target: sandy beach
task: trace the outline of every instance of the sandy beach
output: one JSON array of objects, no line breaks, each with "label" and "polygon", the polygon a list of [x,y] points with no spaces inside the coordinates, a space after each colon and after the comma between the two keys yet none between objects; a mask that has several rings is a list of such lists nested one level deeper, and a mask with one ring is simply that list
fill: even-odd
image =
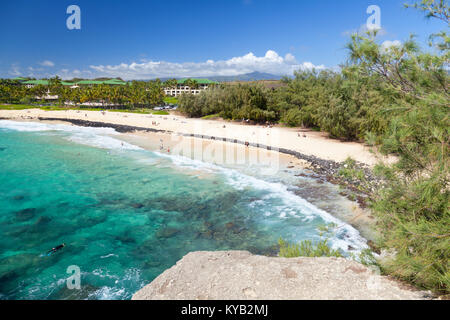
[{"label": "sandy beach", "polygon": [[257,125],[245,125],[228,121],[192,119],[177,115],[169,115],[165,116],[116,112],[84,111],[69,110],[65,111],[46,111],[38,109],[30,109],[26,110],[0,110],[0,118],[27,120],[42,118],[64,119],[71,119],[131,126],[157,130],[163,132],[171,133],[170,143],[166,141],[166,146],[175,144],[181,141],[180,135],[200,135],[224,138],[231,141],[235,139],[253,144],[261,144],[275,148],[281,148],[291,150],[322,159],[343,162],[349,157],[369,166],[374,166],[378,161],[390,162],[394,159],[372,153],[369,148],[360,143],[352,142],[343,142],[328,138],[325,133],[301,130],[297,128],[272,127]]},{"label": "sandy beach", "polygon": [[[60,119],[62,124],[66,120],[71,119],[104,123],[131,126],[158,130],[158,132],[146,132],[142,131],[130,132],[120,135],[121,140],[148,150],[154,150],[173,155],[185,156],[200,161],[222,165],[246,165],[258,167],[261,174],[269,176],[284,170],[296,177],[299,173],[308,172],[313,173],[308,162],[293,156],[270,150],[226,142],[222,141],[185,136],[191,134],[211,136],[262,144],[276,148],[284,148],[322,159],[341,162],[350,157],[369,166],[376,164],[378,160],[387,161],[393,160],[378,157],[362,144],[343,142],[327,138],[325,134],[311,131],[304,132],[297,128],[269,127],[245,125],[224,121],[191,119],[176,115],[165,116],[127,113],[87,111],[81,112],[73,110],[63,111],[45,111],[37,109],[31,110],[0,110],[0,118],[21,121],[36,121],[40,118]],[[368,209],[362,209],[357,203],[343,198],[333,200],[336,208],[331,208],[326,205],[322,209],[333,212],[336,217],[352,225],[359,230],[366,239],[374,239],[373,226],[374,220]],[[307,199],[310,193],[327,192],[319,189],[324,185],[318,184],[318,190],[307,190],[301,196]]]}]

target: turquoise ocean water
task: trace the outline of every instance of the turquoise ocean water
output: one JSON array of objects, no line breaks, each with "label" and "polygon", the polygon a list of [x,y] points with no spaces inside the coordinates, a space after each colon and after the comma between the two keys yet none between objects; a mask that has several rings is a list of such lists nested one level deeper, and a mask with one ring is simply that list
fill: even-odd
[{"label": "turquoise ocean water", "polygon": [[[276,244],[279,236],[291,241],[320,239],[319,226],[332,221],[341,226],[330,243],[345,253],[349,245],[358,249],[365,247],[365,241],[355,229],[339,221],[293,193],[282,183],[247,174],[241,171],[145,150],[127,143],[123,144],[114,130],[106,128],[83,128],[69,125],[6,121],[0,122],[0,299],[127,299],[189,252],[201,250],[248,250],[257,254],[276,254]],[[68,290],[66,286],[67,268],[73,265],[80,266],[82,290]],[[68,246],[52,256],[41,256],[44,252],[64,242]]]}]

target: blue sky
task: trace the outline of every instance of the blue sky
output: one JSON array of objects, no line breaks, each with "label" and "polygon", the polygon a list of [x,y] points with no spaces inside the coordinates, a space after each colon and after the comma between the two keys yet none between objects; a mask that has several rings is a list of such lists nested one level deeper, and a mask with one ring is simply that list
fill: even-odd
[{"label": "blue sky", "polygon": [[[147,79],[162,77],[233,75],[256,71],[280,74],[288,74],[299,68],[323,67],[332,68],[345,61],[347,53],[344,48],[350,34],[364,26],[369,16],[366,12],[368,5],[378,5],[381,9],[382,41],[406,40],[411,33],[418,35],[419,41],[426,45],[427,35],[445,28],[440,22],[425,19],[422,13],[412,9],[404,9],[402,4],[409,0],[310,0],[194,0],[190,1],[122,0],[1,0],[0,5],[0,77],[32,76],[38,78],[57,74],[64,78],[80,77],[119,76],[128,79]],[[81,8],[81,30],[68,30],[66,26],[66,8],[73,3]]]}]

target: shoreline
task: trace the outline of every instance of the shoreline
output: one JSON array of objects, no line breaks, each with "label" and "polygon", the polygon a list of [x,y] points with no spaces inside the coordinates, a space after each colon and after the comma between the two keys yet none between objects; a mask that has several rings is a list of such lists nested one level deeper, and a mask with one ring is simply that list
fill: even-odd
[{"label": "shoreline", "polygon": [[[177,133],[167,130],[116,123],[111,123],[81,119],[53,117],[30,117],[26,109],[21,115],[10,115],[6,119],[0,110],[0,120],[35,121],[53,123],[57,122],[86,127],[110,127],[122,134],[121,140],[134,144],[145,149],[158,150],[158,140],[163,140],[166,146],[173,150],[176,143],[181,144],[174,137],[182,140],[182,144],[196,145],[196,141],[199,141],[203,154],[208,153],[203,151],[209,148],[225,148],[230,147],[243,150],[245,160],[250,159],[249,154],[257,152],[258,161],[276,159],[277,170],[282,170],[289,173],[292,177],[297,177],[299,181],[305,178],[315,180],[319,184],[328,183],[339,186],[340,182],[335,176],[341,165],[337,161],[321,159],[315,156],[306,155],[296,151],[282,148],[278,149],[258,143],[251,143],[246,148],[245,141],[190,133]],[[369,244],[375,239],[376,233],[373,227],[375,220],[368,209],[364,205],[364,200],[360,201],[360,196],[356,199],[350,199],[349,195],[353,192],[348,185],[344,186],[349,192],[335,190],[342,198],[342,202],[335,205],[341,209],[333,211],[335,217],[357,229]],[[308,189],[304,190],[293,191],[297,196],[307,199],[315,198],[310,194],[321,191]],[[368,176],[370,176],[370,167],[364,164],[360,164]],[[200,159],[200,161],[212,162],[210,160]],[[332,143],[341,143],[335,141]]]},{"label": "shoreline", "polygon": [[187,118],[179,115],[163,115],[141,114],[108,111],[104,112],[94,111],[67,110],[63,111],[47,111],[39,109],[26,109],[24,110],[0,110],[0,118],[9,119],[33,119],[66,120],[75,124],[83,125],[83,123],[91,122],[91,126],[109,125],[116,128],[118,132],[124,131],[141,130],[151,132],[165,132],[197,137],[223,139],[233,142],[243,143],[247,142],[252,146],[269,147],[283,153],[302,156],[311,160],[319,159],[339,163],[343,162],[350,156],[359,163],[371,168],[380,161],[391,163],[396,160],[392,157],[385,157],[379,154],[374,154],[369,147],[357,142],[344,142],[328,138],[325,133],[304,130],[299,128],[275,127],[256,125],[248,125],[230,121]]}]

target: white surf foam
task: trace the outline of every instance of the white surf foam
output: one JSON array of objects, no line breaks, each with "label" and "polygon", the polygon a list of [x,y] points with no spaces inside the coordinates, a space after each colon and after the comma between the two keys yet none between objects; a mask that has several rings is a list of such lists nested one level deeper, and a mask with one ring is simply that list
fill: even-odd
[{"label": "white surf foam", "polygon": [[0,123],[0,128],[23,132],[52,132],[66,134],[65,138],[76,143],[103,149],[118,150],[144,150],[139,147],[112,137],[120,134],[112,128],[103,128],[83,127],[60,124],[51,124],[35,122],[23,122],[7,120],[2,120]]},{"label": "white surf foam", "polygon": [[331,239],[331,245],[333,249],[340,249],[347,253],[349,244],[358,251],[368,248],[367,244],[367,240],[362,237],[358,231],[350,225],[343,222],[334,216],[310,203],[304,199],[291,192],[286,185],[276,182],[270,182],[251,176],[242,173],[237,170],[215,165],[214,164],[191,159],[183,156],[163,154],[156,152],[160,157],[171,159],[174,165],[204,171],[220,173],[226,178],[226,182],[238,190],[254,189],[266,191],[269,193],[261,201],[250,203],[249,206],[257,206],[266,205],[266,200],[275,199],[281,201],[282,205],[275,206],[271,206],[271,211],[266,211],[265,216],[276,214],[282,219],[291,216],[299,218],[306,222],[313,220],[316,217],[320,217],[327,223],[333,223],[338,227],[334,228],[335,234]]},{"label": "white surf foam", "polygon": [[23,122],[7,120],[1,120],[0,123],[0,128],[12,130],[16,131],[31,132],[44,131],[48,131],[52,130],[47,124],[35,122]]}]

